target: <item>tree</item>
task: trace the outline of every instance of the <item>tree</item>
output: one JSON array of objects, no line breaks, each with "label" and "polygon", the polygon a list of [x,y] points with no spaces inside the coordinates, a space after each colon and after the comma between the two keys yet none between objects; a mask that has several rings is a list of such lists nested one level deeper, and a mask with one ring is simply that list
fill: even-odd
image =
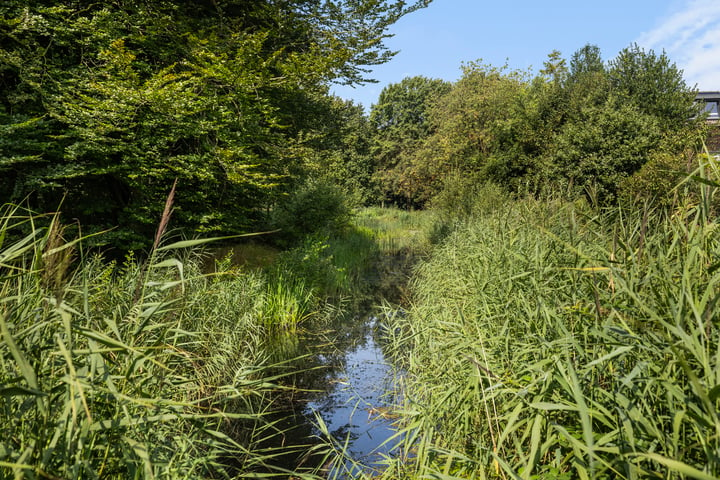
[{"label": "tree", "polygon": [[0,202],[27,200],[33,208],[48,211],[62,205],[65,220],[79,219],[89,231],[121,225],[108,239],[126,248],[136,248],[147,242],[174,177],[179,179],[174,224],[197,232],[236,232],[256,228],[266,207],[280,200],[298,176],[306,175],[306,164],[324,133],[317,121],[327,115],[319,109],[331,82],[354,83],[366,81],[367,67],[387,61],[394,54],[384,46],[387,28],[400,17],[427,4],[427,0],[407,4],[403,1],[297,0],[204,0],[193,2],[120,0],[115,2],[8,0],[0,7],[0,129],[4,135],[0,143]]},{"label": "tree", "polygon": [[377,168],[377,179],[383,192],[384,198],[393,202],[409,206],[416,204],[418,197],[411,192],[415,183],[413,179],[413,158],[420,145],[432,132],[430,112],[434,103],[450,89],[450,84],[442,80],[418,76],[406,78],[396,84],[391,84],[384,88],[379,97],[378,103],[373,105],[370,114],[370,121],[374,134],[373,155]]},{"label": "tree", "polygon": [[548,58],[544,63],[544,68],[540,70],[540,74],[546,77],[556,83],[563,84],[566,80],[568,75],[567,62],[562,56],[561,52],[557,50],[553,50],[548,56]]},{"label": "tree", "polygon": [[665,128],[675,129],[684,127],[697,113],[697,107],[694,102],[695,89],[687,86],[682,76],[683,72],[663,53],[658,55],[652,50],[647,52],[634,44],[621,51],[617,57],[609,63],[608,75],[613,95],[618,103],[632,103],[642,112],[656,117]]},{"label": "tree", "polygon": [[[436,126],[433,135],[418,154],[423,163],[434,163],[434,171],[455,172],[466,175],[503,176],[516,168],[521,168],[522,159],[516,155],[520,141],[521,112],[526,94],[526,73],[518,71],[508,71],[474,62],[463,65],[463,76],[453,86],[452,90],[438,101],[430,113]],[[435,180],[436,185],[443,184]]]},{"label": "tree", "polygon": [[623,181],[641,168],[650,158],[661,143],[663,136],[663,128],[657,118],[642,112],[634,105],[607,102],[600,106],[587,106],[571,121],[565,124],[559,133],[554,153],[555,165],[550,175],[555,177],[566,189],[578,194],[589,193],[597,200],[603,203],[607,203],[615,199],[618,188]]},{"label": "tree", "polygon": [[312,163],[308,168],[311,177],[325,180],[340,187],[353,205],[366,205],[377,199],[378,193],[374,178],[375,164],[371,154],[372,142],[372,128],[362,106],[336,97],[326,97],[327,102],[324,106],[326,116],[322,130],[318,126],[318,131],[322,131]]},{"label": "tree", "polygon": [[605,68],[600,49],[596,45],[586,44],[585,46],[573,53],[570,63],[569,77],[570,81],[577,81],[580,77],[605,72]]},{"label": "tree", "polygon": [[694,94],[684,83],[681,72],[664,54],[659,56],[632,46],[624,50],[606,67],[596,46],[586,45],[572,55],[568,77],[559,88],[557,82],[535,80],[531,89],[531,99],[525,111],[531,126],[527,132],[540,132],[545,141],[537,143],[534,172],[541,182],[559,187],[573,195],[589,191],[600,202],[613,202],[621,186],[653,158],[679,155],[696,139],[697,122],[692,120]]}]

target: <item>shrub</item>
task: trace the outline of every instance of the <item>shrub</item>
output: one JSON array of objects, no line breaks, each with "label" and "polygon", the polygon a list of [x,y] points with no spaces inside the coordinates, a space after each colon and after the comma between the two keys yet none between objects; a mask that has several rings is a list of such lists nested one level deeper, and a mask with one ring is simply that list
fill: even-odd
[{"label": "shrub", "polygon": [[323,181],[309,180],[301,185],[286,199],[280,204],[276,206],[271,215],[271,223],[272,227],[280,230],[276,237],[278,243],[286,246],[296,244],[305,236],[315,233],[321,233],[327,235],[336,234],[349,225],[351,210],[348,204],[346,196],[340,188],[330,183]]}]

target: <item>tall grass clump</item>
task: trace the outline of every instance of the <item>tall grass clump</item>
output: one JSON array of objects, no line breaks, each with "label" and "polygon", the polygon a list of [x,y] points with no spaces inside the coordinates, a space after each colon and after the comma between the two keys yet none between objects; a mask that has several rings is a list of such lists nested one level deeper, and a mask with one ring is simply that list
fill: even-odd
[{"label": "tall grass clump", "polygon": [[716,478],[720,475],[720,331],[717,314],[720,295],[720,249],[717,224],[707,208],[714,203],[718,185],[699,172],[684,185],[694,188],[700,179],[701,191],[670,212],[658,212],[643,204],[634,209],[593,210],[582,202],[508,200],[471,217],[464,225],[454,230],[418,269],[412,285],[414,304],[407,314],[394,316],[391,344],[394,357],[408,371],[404,387],[403,448],[407,455],[391,463],[385,477],[408,478]]},{"label": "tall grass clump", "polygon": [[269,455],[255,448],[257,442],[270,434],[264,413],[277,389],[263,370],[258,300],[265,284],[256,276],[223,271],[213,276],[201,275],[199,263],[179,253],[195,241],[163,244],[160,235],[149,259],[141,263],[130,256],[123,265],[108,264],[97,258],[85,258],[81,240],[65,239],[57,216],[38,216],[7,205],[0,214],[0,471],[2,478],[227,478],[258,470],[269,461]]},{"label": "tall grass clump", "polygon": [[372,231],[376,240],[378,247],[382,253],[390,255],[399,253],[420,252],[427,248],[431,242],[430,233],[435,220],[432,211],[409,211],[393,208],[368,207],[359,211],[355,218],[355,223],[358,227],[367,231]]},{"label": "tall grass clump", "polygon": [[332,236],[314,235],[306,237],[299,246],[281,253],[273,265],[266,270],[267,285],[263,317],[268,327],[293,330],[310,318],[327,313],[329,307],[340,305],[347,299],[362,300],[369,294],[368,289],[369,285],[367,277],[377,259],[379,252],[374,234],[370,230],[352,226]]}]

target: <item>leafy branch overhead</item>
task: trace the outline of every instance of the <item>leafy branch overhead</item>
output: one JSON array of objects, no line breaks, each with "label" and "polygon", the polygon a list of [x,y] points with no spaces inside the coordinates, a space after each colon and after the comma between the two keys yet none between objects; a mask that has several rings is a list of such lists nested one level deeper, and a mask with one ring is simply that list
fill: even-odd
[{"label": "leafy branch overhead", "polygon": [[263,213],[306,175],[307,158],[328,147],[323,143],[331,117],[325,108],[331,83],[367,83],[368,67],[388,61],[394,54],[384,44],[388,28],[402,16],[428,4],[427,0],[416,2],[291,0],[278,2],[254,0],[219,0],[192,2],[123,0],[110,3],[60,1],[49,7],[47,2],[11,0],[0,6],[0,151],[0,186],[3,202],[28,199],[34,208],[53,211],[64,197],[64,214],[98,230],[121,225],[116,243],[132,248],[148,238],[161,208],[163,195],[174,178],[179,178],[176,223],[200,231],[241,231],[255,226]]}]

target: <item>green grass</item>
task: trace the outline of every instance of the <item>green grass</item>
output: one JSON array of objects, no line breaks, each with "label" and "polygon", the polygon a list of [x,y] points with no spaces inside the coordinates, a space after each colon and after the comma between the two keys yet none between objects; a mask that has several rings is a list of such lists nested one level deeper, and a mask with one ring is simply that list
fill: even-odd
[{"label": "green grass", "polygon": [[220,269],[212,275],[202,274],[199,259],[186,249],[201,242],[189,241],[166,244],[159,240],[149,258],[141,262],[130,256],[123,264],[106,263],[98,257],[85,258],[82,240],[65,240],[56,216],[35,216],[15,207],[5,206],[0,214],[0,439],[0,478],[215,478],[244,477],[252,472],[271,471],[268,465],[277,453],[260,447],[271,435],[282,435],[266,420],[280,391],[279,378],[270,376],[263,344],[267,331],[264,313],[273,308],[265,304],[268,280],[262,273]]},{"label": "green grass", "polygon": [[717,478],[720,474],[720,354],[717,303],[720,298],[720,247],[716,222],[709,220],[706,206],[717,192],[707,188],[696,203],[680,206],[668,215],[646,209],[594,211],[581,203],[570,204],[557,201],[507,200],[480,212],[455,229],[417,270],[412,286],[414,304],[407,315],[396,315],[390,329],[392,355],[407,373],[403,390],[404,450],[409,456],[391,461],[385,478]]},{"label": "green grass", "polygon": [[435,222],[434,214],[429,211],[408,211],[392,208],[369,207],[358,211],[354,221],[358,227],[372,232],[381,252],[387,254],[413,251],[417,254],[430,246],[432,227]]}]

